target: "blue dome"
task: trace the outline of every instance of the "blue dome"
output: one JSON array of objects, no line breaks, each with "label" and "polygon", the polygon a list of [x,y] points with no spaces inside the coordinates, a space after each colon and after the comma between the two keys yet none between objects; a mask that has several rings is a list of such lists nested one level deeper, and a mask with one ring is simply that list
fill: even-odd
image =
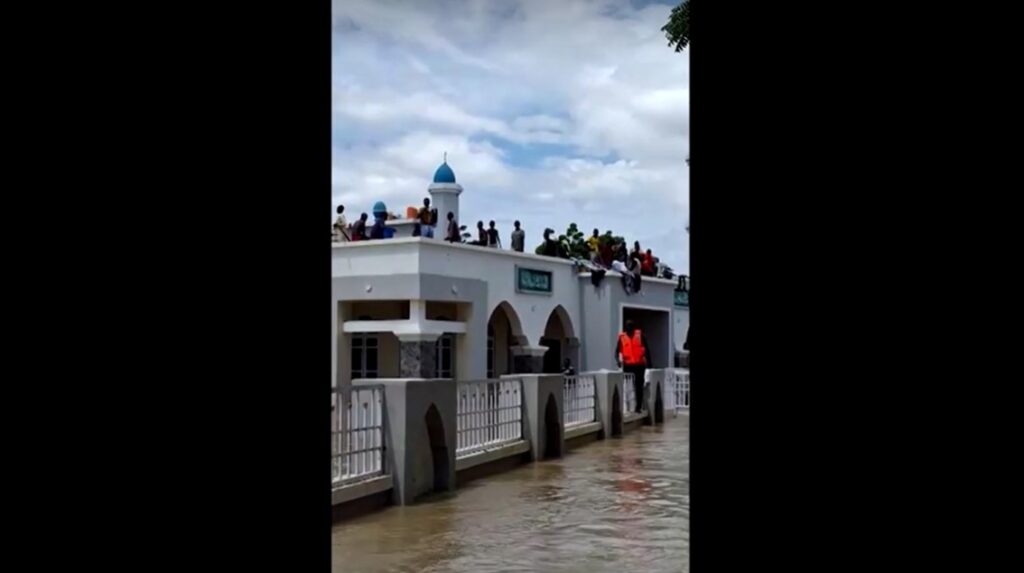
[{"label": "blue dome", "polygon": [[372,211],[374,213],[386,213],[387,211],[385,204],[381,201],[379,201],[374,204]]},{"label": "blue dome", "polygon": [[435,183],[456,183],[455,175],[446,162],[445,162],[436,170],[433,181]]}]

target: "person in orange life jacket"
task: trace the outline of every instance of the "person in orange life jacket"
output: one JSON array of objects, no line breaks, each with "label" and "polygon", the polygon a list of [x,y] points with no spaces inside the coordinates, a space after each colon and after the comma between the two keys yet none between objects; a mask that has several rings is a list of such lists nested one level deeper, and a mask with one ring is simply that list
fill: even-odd
[{"label": "person in orange life jacket", "polygon": [[616,351],[616,357],[618,365],[626,373],[630,373],[634,375],[635,409],[637,413],[642,412],[644,404],[643,400],[644,380],[646,368],[649,363],[648,343],[646,337],[634,324],[632,320],[626,320],[624,332],[620,333]]}]

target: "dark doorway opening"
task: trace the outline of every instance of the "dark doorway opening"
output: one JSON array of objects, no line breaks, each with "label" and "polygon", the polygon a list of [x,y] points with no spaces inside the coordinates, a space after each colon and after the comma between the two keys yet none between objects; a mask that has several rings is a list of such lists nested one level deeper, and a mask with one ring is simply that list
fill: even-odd
[{"label": "dark doorway opening", "polygon": [[672,348],[670,312],[665,311],[625,306],[622,311],[622,327],[630,319],[644,334],[650,346],[647,350],[649,359],[648,368],[668,368],[674,359],[674,353],[670,354]]},{"label": "dark doorway opening", "polygon": [[555,396],[550,394],[549,395],[545,409],[544,421],[545,419],[545,445],[543,455],[543,459],[556,458],[561,456],[562,444],[561,438],[563,425],[563,421],[559,415]]},{"label": "dark doorway opening", "polygon": [[617,387],[615,387],[612,394],[611,403],[611,425],[612,427],[611,436],[621,436],[622,432],[622,400]]},{"label": "dark doorway opening", "polygon": [[562,362],[561,339],[547,338],[541,338],[540,344],[548,348],[543,357],[543,372],[556,374],[562,372]]},{"label": "dark doorway opening", "polygon": [[432,403],[425,416],[425,421],[431,452],[431,458],[433,469],[433,492],[449,491],[450,481],[449,477],[450,471],[448,450],[445,438],[443,423],[435,405]]},{"label": "dark doorway opening", "polygon": [[664,409],[662,395],[662,387],[660,383],[654,387],[655,394],[654,403],[654,419],[655,423],[660,424],[664,422]]}]

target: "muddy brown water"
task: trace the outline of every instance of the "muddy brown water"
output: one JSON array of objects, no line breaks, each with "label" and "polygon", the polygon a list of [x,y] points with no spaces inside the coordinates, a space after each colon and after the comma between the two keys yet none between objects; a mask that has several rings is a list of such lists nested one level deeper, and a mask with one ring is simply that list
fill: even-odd
[{"label": "muddy brown water", "polygon": [[406,508],[394,506],[335,525],[332,532],[332,570],[336,572],[454,572],[477,573],[500,572],[689,572],[689,458],[688,415],[668,415],[663,426],[639,428],[621,437],[590,443],[571,451],[561,459],[528,464],[510,471],[470,482],[452,494],[445,494]]}]

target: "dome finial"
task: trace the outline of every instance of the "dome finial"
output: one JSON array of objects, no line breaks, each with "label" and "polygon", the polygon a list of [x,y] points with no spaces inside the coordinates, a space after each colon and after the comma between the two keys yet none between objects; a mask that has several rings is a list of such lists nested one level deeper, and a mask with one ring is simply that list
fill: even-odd
[{"label": "dome finial", "polygon": [[446,163],[447,156],[447,152],[445,150],[443,157],[443,163]]}]

